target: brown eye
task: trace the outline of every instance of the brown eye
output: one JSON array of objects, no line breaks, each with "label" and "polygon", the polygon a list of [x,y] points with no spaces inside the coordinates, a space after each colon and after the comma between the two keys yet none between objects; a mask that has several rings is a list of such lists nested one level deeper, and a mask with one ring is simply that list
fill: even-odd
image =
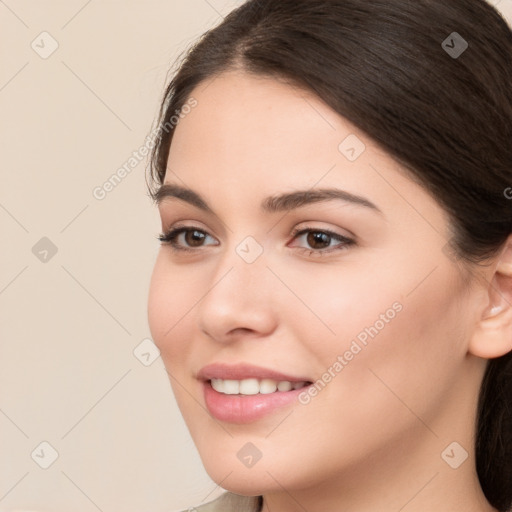
[{"label": "brown eye", "polygon": [[186,244],[192,247],[200,247],[205,238],[205,234],[203,232],[196,230],[189,230],[185,231],[185,240]]},{"label": "brown eye", "polygon": [[298,248],[304,251],[307,251],[309,255],[316,255],[320,256],[346,249],[356,244],[355,240],[342,235],[333,231],[315,228],[306,228],[302,229],[298,229],[293,232],[294,241],[298,240],[299,242]]},{"label": "brown eye", "polygon": [[330,246],[330,241],[332,237],[326,233],[319,231],[310,231],[307,236],[306,239],[311,248],[316,249],[323,249]]},{"label": "brown eye", "polygon": [[[158,238],[163,244],[169,246],[176,251],[192,251],[196,248],[200,248],[206,245],[204,243],[207,237],[214,238],[202,230],[192,227],[189,228],[185,227],[177,227],[164,234],[159,235]],[[209,244],[212,245],[219,245],[217,244]]]}]

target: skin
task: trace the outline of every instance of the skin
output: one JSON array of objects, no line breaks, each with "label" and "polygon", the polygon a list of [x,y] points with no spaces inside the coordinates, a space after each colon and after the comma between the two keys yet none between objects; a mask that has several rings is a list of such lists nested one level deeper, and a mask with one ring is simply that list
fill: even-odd
[{"label": "skin", "polygon": [[[496,357],[512,349],[503,338],[512,339],[511,286],[512,251],[510,243],[492,262],[470,274],[443,250],[450,237],[449,221],[442,207],[375,143],[310,93],[275,79],[254,76],[239,70],[224,73],[193,91],[198,106],[179,122],[171,146],[165,182],[187,186],[203,196],[217,215],[209,214],[179,199],[167,198],[158,205],[164,231],[178,224],[202,230],[209,235],[191,252],[173,252],[168,244],[161,247],[150,282],[148,318],[153,339],[159,348],[179,406],[210,477],[226,489],[242,495],[264,495],[263,511],[428,511],[494,511],[484,497],[476,475],[472,435],[478,393],[488,357]],[[403,308],[306,406],[296,403],[252,423],[241,425],[218,421],[208,414],[197,373],[205,364],[245,362],[318,380],[365,328],[371,326],[397,302]],[[382,211],[337,200],[315,203],[290,212],[264,213],[258,207],[266,196],[312,188],[335,187],[365,197]],[[304,235],[292,237],[295,228],[328,229],[356,240],[354,245],[341,246],[335,238],[316,245]],[[352,163],[338,149],[339,143],[352,133],[365,143],[366,150]],[[252,236],[264,251],[253,263],[246,263],[235,250],[247,236]],[[247,469],[236,454],[249,441],[263,454],[255,466]],[[440,455],[453,441],[459,444],[452,453],[456,463],[466,451],[469,457],[454,470]],[[178,242],[187,248],[194,241],[181,235]]]}]

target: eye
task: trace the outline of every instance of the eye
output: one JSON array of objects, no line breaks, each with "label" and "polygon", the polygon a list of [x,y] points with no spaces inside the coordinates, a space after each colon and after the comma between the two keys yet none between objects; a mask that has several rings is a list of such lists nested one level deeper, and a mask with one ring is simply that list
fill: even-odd
[{"label": "eye", "polygon": [[[312,255],[320,255],[346,249],[350,246],[355,244],[354,240],[345,236],[330,230],[305,227],[307,228],[297,229],[292,232],[293,240],[303,238],[309,247],[298,248]],[[193,252],[197,249],[205,246],[204,242],[209,238],[214,239],[205,231],[195,227],[176,227],[158,236],[158,240],[163,244],[168,245],[175,251],[180,251]],[[211,245],[218,245],[218,243],[208,244]]]},{"label": "eye", "polygon": [[303,247],[302,249],[306,251],[311,255],[323,255],[323,254],[346,249],[350,246],[355,245],[355,241],[352,239],[338,233],[328,230],[309,227],[301,228],[293,231],[294,240],[302,238],[309,247]]},{"label": "eye", "polygon": [[[175,251],[194,251],[194,248],[202,247],[204,242],[208,237],[213,238],[204,231],[194,227],[176,227],[158,236],[158,238],[163,244],[168,245]],[[211,244],[215,246],[219,244]]]}]

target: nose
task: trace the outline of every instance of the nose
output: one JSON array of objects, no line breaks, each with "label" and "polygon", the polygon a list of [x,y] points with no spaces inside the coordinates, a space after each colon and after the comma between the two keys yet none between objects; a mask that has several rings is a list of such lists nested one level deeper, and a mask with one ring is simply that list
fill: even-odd
[{"label": "nose", "polygon": [[272,333],[276,328],[278,311],[275,292],[276,282],[275,278],[267,267],[263,255],[251,263],[244,261],[234,250],[232,254],[223,258],[222,263],[217,266],[203,298],[199,303],[197,310],[199,329],[215,341],[228,344],[241,336],[248,337],[264,337]]}]

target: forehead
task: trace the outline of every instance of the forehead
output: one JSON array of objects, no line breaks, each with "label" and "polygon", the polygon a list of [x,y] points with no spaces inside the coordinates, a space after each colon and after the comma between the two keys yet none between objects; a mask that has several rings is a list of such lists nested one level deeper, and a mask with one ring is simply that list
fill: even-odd
[{"label": "forehead", "polygon": [[229,71],[201,84],[190,94],[197,102],[197,106],[181,119],[176,129],[170,150],[166,180],[193,188],[210,198],[221,197],[243,209],[252,196],[256,201],[279,192],[316,187],[339,187],[351,193],[367,197],[384,212],[394,210],[398,216],[415,216],[423,222],[434,215],[433,224],[444,223],[447,219],[437,203],[422,187],[412,181],[396,161],[363,132],[313,94],[283,81],[238,71]]},{"label": "forehead", "polygon": [[[239,71],[230,71],[200,84],[191,94],[197,103],[196,107],[181,119],[175,131],[169,154],[169,166],[175,169],[186,169],[187,173],[199,176],[207,170],[215,168],[217,179],[221,179],[223,174],[229,172],[232,180],[253,178],[278,179],[279,175],[305,181],[317,180],[334,166],[342,163],[344,167],[355,169],[358,162],[350,162],[340,152],[340,144],[347,139],[355,141],[358,153],[363,148],[366,153],[379,151],[364,134],[311,93],[272,78],[256,76]],[[381,157],[388,158],[381,150]]]},{"label": "forehead", "polygon": [[[219,135],[223,138],[230,134],[233,142],[265,142],[265,147],[272,147],[272,140],[282,142],[286,134],[290,143],[306,138],[325,138],[328,144],[330,135],[339,130],[341,118],[316,96],[289,83],[273,78],[251,74],[238,70],[226,72],[198,85],[190,94],[197,100],[197,106],[186,118],[189,122],[180,122],[176,134],[193,119],[196,123],[193,130],[199,135],[208,135],[208,141]],[[354,126],[349,126],[350,131],[357,131]],[[260,146],[260,150],[266,149]]]}]

